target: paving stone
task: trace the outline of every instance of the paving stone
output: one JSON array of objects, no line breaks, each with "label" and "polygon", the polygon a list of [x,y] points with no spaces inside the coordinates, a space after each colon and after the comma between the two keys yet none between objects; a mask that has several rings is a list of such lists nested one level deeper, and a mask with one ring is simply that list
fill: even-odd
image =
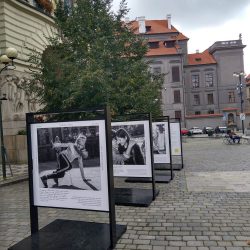
[{"label": "paving stone", "polygon": [[[187,139],[187,142],[183,144],[185,169],[175,173],[175,179],[168,184],[157,184],[157,189],[161,190],[155,201],[148,207],[134,207],[116,206],[116,220],[118,224],[127,225],[127,231],[118,242],[115,249],[122,249],[131,250],[135,249],[160,250],[250,250],[246,242],[250,239],[250,191],[248,191],[248,181],[247,177],[250,172],[250,163],[249,145],[241,145],[233,148],[222,144],[220,140],[202,139]],[[0,250],[6,250],[10,245],[22,239],[30,234],[29,221],[29,206],[28,181],[6,186],[0,186]],[[59,218],[108,223],[108,213],[99,213],[92,211],[67,210],[50,208],[39,208],[39,225],[42,227]],[[149,184],[126,184],[122,178],[115,178],[115,186],[127,186],[151,188]],[[197,190],[190,190],[187,182],[190,176],[199,180],[195,183]],[[223,177],[230,177],[234,181],[240,182],[233,187],[234,191],[224,188],[231,185],[230,180]],[[240,188],[246,184],[245,192],[241,192]],[[204,190],[199,191],[199,185],[203,185]],[[224,186],[216,186],[219,180]],[[206,177],[210,180],[208,184]]]}]

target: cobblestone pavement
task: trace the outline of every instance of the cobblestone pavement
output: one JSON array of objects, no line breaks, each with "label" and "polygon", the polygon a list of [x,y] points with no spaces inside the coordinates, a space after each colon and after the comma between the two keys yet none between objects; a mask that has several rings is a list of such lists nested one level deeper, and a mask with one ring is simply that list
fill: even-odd
[{"label": "cobblestone pavement", "polygon": [[[200,192],[195,190],[190,192],[187,187],[186,174],[208,172],[240,171],[249,171],[250,145],[222,145],[221,140],[211,139],[188,139],[184,145],[184,160],[185,166],[184,170],[175,173],[175,179],[168,184],[156,184],[161,193],[148,208],[116,206],[116,215],[117,223],[127,225],[127,230],[117,244],[115,249],[183,250],[241,250],[250,249],[248,242],[250,238],[250,192],[226,192],[206,191]],[[3,250],[29,235],[29,216],[28,181],[1,187],[0,192],[1,201],[0,206],[0,250]],[[91,211],[86,211],[45,208],[39,208],[39,225],[42,227],[58,218],[102,222],[108,222],[108,213],[99,213]],[[148,184],[125,184],[122,179],[116,179],[115,186],[148,186]]]},{"label": "cobblestone pavement", "polygon": [[0,187],[3,186],[15,183],[17,183],[24,180],[28,180],[28,168],[26,164],[14,165],[10,164],[12,165],[7,164],[6,167],[6,179],[3,179],[2,165],[0,165]]}]

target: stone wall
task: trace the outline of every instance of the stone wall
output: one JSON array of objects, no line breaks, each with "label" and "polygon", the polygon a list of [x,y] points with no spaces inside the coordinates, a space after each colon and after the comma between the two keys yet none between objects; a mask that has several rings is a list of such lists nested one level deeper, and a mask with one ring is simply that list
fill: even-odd
[{"label": "stone wall", "polygon": [[7,135],[9,136],[4,136],[4,142],[7,154],[7,162],[9,162],[12,164],[27,164],[28,160],[27,149],[27,139],[26,135]]}]

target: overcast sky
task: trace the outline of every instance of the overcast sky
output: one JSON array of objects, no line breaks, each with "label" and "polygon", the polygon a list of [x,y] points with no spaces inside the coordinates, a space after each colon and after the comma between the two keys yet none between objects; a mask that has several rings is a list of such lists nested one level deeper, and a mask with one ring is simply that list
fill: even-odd
[{"label": "overcast sky", "polygon": [[[244,65],[246,74],[250,74],[250,0],[177,0],[127,0],[128,8],[130,9],[129,16],[130,20],[134,20],[137,16],[145,16],[146,19],[165,19],[167,14],[171,14],[172,18],[172,25],[189,38],[188,45],[189,53],[194,53],[197,49],[201,52],[203,51],[217,41],[234,40],[238,40],[240,32],[242,35],[243,44],[248,46],[244,50]],[[118,8],[120,0],[113,0],[113,7],[115,11]]]}]

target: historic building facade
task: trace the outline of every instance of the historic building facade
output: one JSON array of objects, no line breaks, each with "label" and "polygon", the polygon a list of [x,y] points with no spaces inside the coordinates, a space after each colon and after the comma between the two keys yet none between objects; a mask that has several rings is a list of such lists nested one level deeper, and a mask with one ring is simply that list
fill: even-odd
[{"label": "historic building facade", "polygon": [[[142,16],[132,23],[136,29],[136,33],[148,40],[148,45],[149,49],[146,59],[149,60],[152,71],[159,72],[164,74],[164,84],[162,90],[162,104],[163,114],[172,117],[181,118],[184,127],[201,126],[221,126],[223,125],[235,127],[239,125],[240,99],[236,89],[237,81],[233,76],[234,72],[244,72],[243,57],[244,46],[240,36],[238,40],[216,42],[203,52],[198,51],[194,54],[188,54],[188,38],[176,29],[171,23],[171,17],[169,14],[166,20],[147,20]],[[243,94],[242,98],[245,99],[245,86],[242,90]],[[244,110],[246,109],[246,105],[244,101]]]},{"label": "historic building facade", "polygon": [[[136,34],[140,35],[147,39],[149,48],[146,58],[150,63],[150,70],[164,74],[164,83],[162,89],[162,106],[163,114],[172,117],[181,118],[184,127],[226,125],[239,126],[240,99],[236,89],[237,79],[233,78],[233,73],[244,71],[243,58],[243,52],[244,46],[241,39],[229,41],[216,42],[205,51],[192,54],[188,54],[188,38],[174,27],[171,22],[171,17],[169,14],[165,20],[147,20],[143,17],[138,18],[132,24],[136,30]],[[29,53],[28,47],[42,52],[48,42],[46,37],[51,36],[54,30],[53,11],[55,7],[55,1],[47,0],[0,0],[0,43],[1,55],[9,46],[17,49],[19,54],[15,62],[16,70],[4,70],[0,76],[1,95],[6,94],[8,100],[2,101],[4,134],[15,134],[21,129],[25,128],[25,112],[37,111],[37,106],[32,97],[23,91],[19,86],[22,81],[29,81],[29,74],[27,60]],[[249,105],[249,101],[246,101],[246,91],[243,87],[244,111]],[[65,5],[72,5],[73,0],[66,0]]]},{"label": "historic building facade", "polygon": [[3,70],[0,77],[1,98],[4,93],[8,99],[2,102],[2,109],[4,134],[10,135],[14,135],[20,130],[25,128],[25,112],[33,112],[37,110],[37,104],[30,95],[20,88],[20,83],[24,81],[29,81],[30,76],[29,65],[27,62],[28,55],[30,54],[30,49],[34,49],[40,52],[44,50],[46,44],[48,44],[47,37],[52,35],[54,28],[54,22],[52,17],[53,5],[51,1],[44,1],[45,5],[41,5],[43,1],[25,0],[0,0],[0,46],[1,54],[4,54],[6,49],[10,46],[18,50],[18,58],[14,61],[16,69],[14,70]]}]

